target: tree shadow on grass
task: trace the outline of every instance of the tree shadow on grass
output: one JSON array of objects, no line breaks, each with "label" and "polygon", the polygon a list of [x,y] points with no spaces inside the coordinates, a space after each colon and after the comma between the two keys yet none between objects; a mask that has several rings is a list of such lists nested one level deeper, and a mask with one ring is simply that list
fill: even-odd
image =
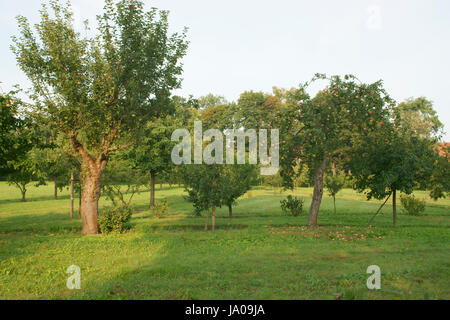
[{"label": "tree shadow on grass", "polygon": [[81,230],[81,219],[76,215],[72,221],[68,214],[53,212],[45,214],[34,214],[14,215],[3,218],[0,219],[0,233],[4,234],[21,232],[26,233],[62,233],[64,234],[78,232]]},{"label": "tree shadow on grass", "polygon": [[[19,203],[29,203],[43,201],[50,201],[55,200],[53,201],[66,200],[70,200],[70,195],[59,195],[57,199],[54,199],[54,196],[38,196],[28,197],[26,198],[26,202],[22,202],[20,198],[20,197],[10,199],[6,199],[0,200],[0,204]],[[75,195],[75,201],[78,201],[78,197],[79,196]]]}]

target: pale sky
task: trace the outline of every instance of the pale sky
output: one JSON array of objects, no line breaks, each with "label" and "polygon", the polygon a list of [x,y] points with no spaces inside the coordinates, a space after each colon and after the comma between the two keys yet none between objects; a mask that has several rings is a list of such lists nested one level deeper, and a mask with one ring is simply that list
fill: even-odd
[{"label": "pale sky", "polygon": [[[173,31],[181,31],[184,26],[189,27],[188,38],[190,45],[184,61],[183,88],[176,93],[187,97],[190,93],[196,97],[210,93],[222,95],[231,101],[236,100],[241,92],[250,90],[271,92],[272,86],[290,88],[309,80],[316,73],[337,74],[341,75],[352,73],[365,83],[382,79],[389,94],[399,102],[409,97],[424,96],[432,100],[447,133],[443,140],[450,142],[450,0],[369,0],[317,0],[313,1],[287,0],[270,1],[264,0],[229,0],[225,1],[207,0],[156,0],[146,2],[147,6],[170,10],[170,23]],[[16,15],[21,14],[36,23],[41,1],[33,0],[0,0],[0,62],[0,85],[3,91],[8,91],[15,83],[27,88],[29,82],[16,65],[15,59],[9,48],[11,42],[10,37],[17,33]],[[94,22],[95,14],[100,13],[103,6],[103,0],[72,0],[76,18],[76,25],[80,27],[84,18]]]}]

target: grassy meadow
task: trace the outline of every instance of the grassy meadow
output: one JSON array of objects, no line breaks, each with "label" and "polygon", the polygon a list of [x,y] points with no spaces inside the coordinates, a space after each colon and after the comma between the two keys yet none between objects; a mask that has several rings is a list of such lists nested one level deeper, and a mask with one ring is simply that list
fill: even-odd
[{"label": "grassy meadow", "polygon": [[[53,199],[53,185],[29,189],[27,196],[29,202],[21,203],[19,190],[0,181],[0,299],[450,299],[450,200],[431,201],[423,191],[414,195],[428,199],[424,216],[408,216],[399,209],[398,228],[392,228],[392,207],[388,204],[375,219],[371,228],[366,225],[381,201],[366,201],[364,196],[351,190],[343,190],[337,197],[337,215],[333,214],[333,200],[325,195],[319,217],[320,229],[307,230],[307,212],[313,188],[301,188],[291,192],[282,192],[268,188],[252,190],[239,200],[231,220],[226,207],[218,210],[215,233],[203,231],[205,218],[192,216],[192,205],[183,199],[184,189],[166,186],[156,192],[157,200],[167,199],[170,206],[170,213],[164,218],[154,218],[148,208],[149,190],[135,196],[133,203],[136,211],[132,219],[133,228],[124,234],[80,236],[81,222],[78,216],[71,222],[69,215],[69,194],[67,190],[60,193],[58,201]],[[291,193],[305,198],[304,215],[297,217],[284,216],[280,208],[280,199]],[[81,267],[81,290],[70,290],[66,288],[67,269],[71,264]],[[371,265],[378,265],[381,269],[381,290],[368,290],[366,268]],[[100,207],[111,206],[110,202],[102,197]],[[78,210],[78,198],[75,203]]]}]

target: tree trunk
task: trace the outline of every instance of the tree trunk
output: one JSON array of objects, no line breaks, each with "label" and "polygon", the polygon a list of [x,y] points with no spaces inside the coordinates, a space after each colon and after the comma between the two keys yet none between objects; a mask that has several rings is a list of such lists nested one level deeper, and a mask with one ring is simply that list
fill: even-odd
[{"label": "tree trunk", "polygon": [[21,190],[22,197],[21,202],[26,202],[26,190],[25,188]]},{"label": "tree trunk", "polygon": [[396,191],[394,188],[393,193],[393,226],[396,227],[397,223],[397,218],[396,201]]},{"label": "tree trunk", "polygon": [[150,190],[150,208],[154,206],[155,204],[155,186],[156,174],[155,172],[151,172]]},{"label": "tree trunk", "polygon": [[324,174],[328,158],[325,157],[316,171],[315,175],[315,179],[313,197],[310,208],[308,222],[308,226],[311,228],[316,228],[318,225],[318,215],[323,194],[324,182],[323,183]]},{"label": "tree trunk", "polygon": [[97,169],[95,173],[91,172],[83,177],[83,187],[81,201],[81,206],[82,218],[83,226],[82,233],[86,235],[94,234],[98,234],[98,202],[100,195],[101,182],[101,178],[102,172],[98,170]]},{"label": "tree trunk", "polygon": [[54,199],[57,200],[58,196],[57,180],[55,177],[54,182]]},{"label": "tree trunk", "polygon": [[70,208],[70,217],[71,221],[73,219],[74,205],[74,175],[72,171],[71,175],[70,186],[70,199],[71,203]]},{"label": "tree trunk", "polygon": [[212,207],[212,232],[216,231],[215,230],[215,214],[216,208],[214,204]]},{"label": "tree trunk", "polygon": [[229,212],[229,218],[232,218],[232,205],[230,205],[228,206]]},{"label": "tree trunk", "polygon": [[334,206],[334,215],[336,215],[336,198],[337,197],[333,196]]},{"label": "tree trunk", "polygon": [[80,178],[79,185],[79,199],[78,208],[79,210],[78,211],[80,219],[82,214],[81,209],[81,205],[82,191],[82,187],[81,180]]},{"label": "tree trunk", "polygon": [[207,231],[208,229],[209,212],[207,210],[206,213],[206,217],[204,231]]}]

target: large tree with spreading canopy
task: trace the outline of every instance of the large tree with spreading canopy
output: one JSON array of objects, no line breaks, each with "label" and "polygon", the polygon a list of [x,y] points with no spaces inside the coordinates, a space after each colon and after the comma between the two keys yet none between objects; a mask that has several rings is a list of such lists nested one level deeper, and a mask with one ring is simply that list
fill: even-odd
[{"label": "large tree with spreading canopy", "polygon": [[33,29],[25,17],[18,16],[20,35],[13,38],[14,43],[12,49],[16,55],[18,64],[31,81],[36,108],[46,115],[53,129],[63,133],[80,159],[82,168],[83,190],[81,208],[84,234],[98,234],[97,210],[101,187],[101,178],[111,154],[132,145],[143,124],[161,114],[172,89],[179,87],[182,68],[180,61],[188,48],[184,33],[170,35],[168,31],[168,12],[155,9],[145,12],[143,2],[138,0],[106,1],[103,14],[98,17],[98,26],[96,35],[88,36],[91,32],[86,31],[84,37],[74,29],[72,11],[69,3],[64,4],[56,0],[51,0],[48,6],[44,4],[40,12],[41,20]]}]

